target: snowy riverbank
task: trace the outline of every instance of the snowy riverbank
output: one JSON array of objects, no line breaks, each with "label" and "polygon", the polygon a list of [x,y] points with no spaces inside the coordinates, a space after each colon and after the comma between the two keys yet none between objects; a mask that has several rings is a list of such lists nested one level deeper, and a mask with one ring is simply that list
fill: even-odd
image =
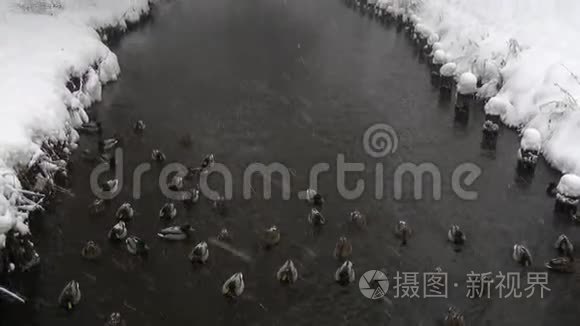
[{"label": "snowy riverbank", "polygon": [[[11,244],[14,236],[26,236],[28,213],[34,209],[38,196],[23,193],[21,183],[16,176],[35,167],[37,186],[40,176],[51,177],[66,165],[64,158],[75,146],[79,135],[74,128],[88,121],[85,109],[100,99],[102,85],[117,78],[120,70],[116,57],[104,43],[98,32],[110,28],[125,32],[128,24],[136,23],[151,10],[148,0],[5,0],[0,3],[0,110],[0,248],[4,247],[7,241],[7,232],[13,231],[8,240]],[[56,145],[47,151],[47,144]]]},{"label": "snowy riverbank", "polygon": [[580,97],[580,49],[577,40],[580,36],[580,24],[575,16],[580,9],[580,1],[566,0],[548,2],[539,0],[515,1],[491,0],[379,0],[386,4],[388,12],[414,24],[415,30],[421,33],[435,49],[440,49],[438,59],[456,64],[455,77],[465,72],[473,72],[483,84],[478,89],[478,97],[496,97],[486,109],[500,111],[502,120],[506,125],[523,129],[530,127],[538,129],[542,137],[542,154],[551,165],[561,171],[580,174],[580,146],[576,143],[580,136],[580,106],[577,102]]}]

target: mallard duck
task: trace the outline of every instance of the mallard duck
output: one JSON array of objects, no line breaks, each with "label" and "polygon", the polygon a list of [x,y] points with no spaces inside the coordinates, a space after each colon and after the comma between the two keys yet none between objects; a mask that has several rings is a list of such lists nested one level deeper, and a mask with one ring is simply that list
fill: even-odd
[{"label": "mallard duck", "polygon": [[185,224],[180,226],[172,226],[165,228],[161,229],[157,234],[158,237],[163,239],[170,240],[178,241],[187,239],[189,236],[191,231],[195,231],[189,224]]},{"label": "mallard duck", "polygon": [[347,260],[336,270],[335,275],[335,281],[342,285],[346,285],[355,281],[355,272],[353,268],[353,265],[351,261]]},{"label": "mallard duck", "polygon": [[458,245],[464,243],[466,239],[465,235],[458,225],[451,225],[451,226],[448,232],[448,240],[453,243]]},{"label": "mallard duck", "polygon": [[87,122],[89,123],[84,123],[77,129],[79,133],[84,134],[102,134],[102,126],[101,122]]},{"label": "mallard duck", "polygon": [[134,255],[137,255],[142,256],[147,254],[149,250],[148,246],[144,241],[139,238],[135,236],[129,236],[125,241],[128,252]]},{"label": "mallard duck", "polygon": [[351,255],[353,250],[351,242],[344,236],[343,236],[338,239],[338,240],[335,246],[334,253],[334,257],[339,260],[344,260],[348,259]]},{"label": "mallard duck", "polygon": [[545,263],[545,267],[553,271],[561,272],[566,273],[570,273],[574,272],[574,265],[572,261],[568,258],[566,257],[558,257],[552,259]]},{"label": "mallard duck", "polygon": [[101,183],[100,187],[103,192],[108,192],[113,193],[117,192],[119,184],[119,180],[117,179],[111,179]]},{"label": "mallard duck", "polygon": [[63,307],[68,310],[72,310],[76,304],[77,305],[81,299],[81,292],[79,284],[77,281],[71,280],[73,281],[68,282],[61,292],[58,299],[59,304]]},{"label": "mallard duck", "polygon": [[225,281],[222,287],[222,294],[229,297],[238,297],[243,293],[245,286],[242,272],[238,272],[233,275]]},{"label": "mallard duck", "polygon": [[146,126],[144,122],[145,121],[139,120],[134,124],[134,131],[137,133],[141,133],[145,130]]},{"label": "mallard duck", "polygon": [[97,215],[102,213],[104,212],[106,208],[106,204],[105,200],[98,198],[94,200],[89,206],[90,213],[93,215]]},{"label": "mallard duck", "polygon": [[107,151],[108,151],[114,148],[119,144],[120,144],[120,139],[116,136],[107,139],[103,139],[98,142],[98,148],[101,153]]},{"label": "mallard duck", "polygon": [[135,212],[131,204],[127,202],[125,202],[118,208],[115,214],[115,216],[118,220],[129,221],[133,219]]},{"label": "mallard duck", "polygon": [[230,242],[232,239],[230,234],[227,228],[222,228],[218,234],[217,239],[224,242]]},{"label": "mallard duck", "polygon": [[465,324],[464,318],[457,308],[456,308],[452,306],[450,307],[449,307],[446,315],[444,319],[445,326],[464,326]]},{"label": "mallard duck", "polygon": [[316,208],[312,208],[309,214],[308,215],[308,222],[313,225],[315,226],[319,226],[323,225],[327,222],[326,221],[324,217],[320,211]]},{"label": "mallard duck", "polygon": [[197,187],[193,187],[191,191],[191,197],[190,199],[191,203],[195,204],[199,202],[200,196],[200,191]]},{"label": "mallard duck", "polygon": [[522,265],[525,266],[530,266],[532,263],[532,259],[530,251],[523,245],[521,244],[515,244],[513,248],[512,258],[517,262]]},{"label": "mallard duck", "polygon": [[395,233],[400,239],[401,237],[402,245],[406,245],[408,240],[412,233],[412,230],[408,225],[406,221],[400,220],[397,224],[395,228]]},{"label": "mallard duck", "polygon": [[112,240],[123,240],[127,237],[128,233],[126,225],[124,221],[120,221],[114,225],[111,229],[108,234],[108,238]]},{"label": "mallard duck", "polygon": [[368,225],[367,224],[366,216],[361,213],[360,211],[356,210],[354,210],[354,211],[350,213],[350,219],[351,223],[355,225],[360,228],[364,228]]},{"label": "mallard duck", "polygon": [[305,191],[305,199],[307,203],[316,207],[320,208],[323,206],[324,200],[322,196],[316,192],[316,190],[310,188]]},{"label": "mallard duck", "polygon": [[282,266],[278,271],[276,275],[277,279],[282,283],[286,284],[290,284],[296,282],[298,278],[298,272],[292,260],[288,259]]},{"label": "mallard duck", "polygon": [[158,162],[162,162],[166,160],[166,158],[165,154],[158,149],[153,149],[152,152],[151,156],[152,160]]},{"label": "mallard duck", "polygon": [[174,175],[169,183],[168,187],[169,187],[170,190],[177,191],[181,190],[183,187],[183,177],[182,177],[178,175]]},{"label": "mallard duck", "polygon": [[271,227],[265,230],[263,234],[263,240],[266,247],[272,247],[278,244],[280,240],[281,236],[279,229],[275,226],[271,226]]},{"label": "mallard duck", "polygon": [[160,209],[159,213],[159,217],[162,219],[169,220],[174,219],[177,214],[177,210],[174,204],[172,203],[167,203]]},{"label": "mallard duck", "polygon": [[201,166],[202,170],[207,170],[211,168],[212,168],[215,163],[215,159],[214,154],[208,154],[202,161]]},{"label": "mallard duck", "polygon": [[118,312],[113,312],[108,318],[104,326],[126,326],[126,324],[124,320],[122,318],[120,313]]},{"label": "mallard duck", "polygon": [[551,197],[555,197],[557,193],[557,183],[553,182],[550,182],[547,187],[546,190],[547,195]]},{"label": "mallard duck", "polygon": [[82,249],[81,252],[82,257],[88,260],[94,260],[100,257],[102,251],[100,247],[100,246],[93,241],[88,241]]},{"label": "mallard duck", "polygon": [[191,262],[198,263],[204,263],[208,260],[209,256],[209,251],[207,243],[202,241],[203,242],[198,243],[192,250],[188,256],[188,257]]},{"label": "mallard duck", "polygon": [[558,238],[554,245],[554,246],[559,252],[561,254],[568,258],[573,259],[574,250],[574,246],[570,240],[565,234],[561,234]]}]

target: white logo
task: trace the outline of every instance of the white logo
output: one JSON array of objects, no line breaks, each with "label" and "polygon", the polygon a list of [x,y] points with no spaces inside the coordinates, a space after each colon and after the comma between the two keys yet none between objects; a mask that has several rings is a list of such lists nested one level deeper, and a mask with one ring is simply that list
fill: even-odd
[{"label": "white logo", "polygon": [[379,299],[385,296],[388,290],[389,286],[389,282],[387,276],[383,272],[376,270],[369,270],[362,275],[359,281],[359,288],[362,294],[367,298],[375,300]]}]

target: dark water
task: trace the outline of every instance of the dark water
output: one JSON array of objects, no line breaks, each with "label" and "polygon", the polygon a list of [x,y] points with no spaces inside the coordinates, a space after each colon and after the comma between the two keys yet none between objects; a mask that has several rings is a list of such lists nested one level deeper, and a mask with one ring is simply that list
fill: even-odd
[{"label": "dark water", "polygon": [[[66,198],[55,214],[34,220],[33,231],[43,263],[39,271],[13,281],[13,286],[29,298],[27,306],[0,305],[2,325],[102,325],[104,316],[119,310],[131,325],[239,324],[244,325],[356,325],[379,324],[404,325],[438,325],[449,303],[463,310],[470,325],[564,325],[578,323],[579,284],[577,275],[550,274],[548,298],[514,299],[466,299],[466,273],[523,271],[510,258],[513,243],[526,242],[535,257],[534,271],[543,271],[542,263],[556,254],[551,247],[558,234],[565,231],[573,240],[579,238],[578,229],[552,215],[553,201],[545,196],[544,187],[558,175],[542,162],[530,182],[517,177],[514,170],[518,141],[516,132],[502,129],[495,156],[480,150],[482,111],[474,107],[467,125],[454,123],[452,103],[439,97],[439,90],[431,85],[427,66],[420,63],[406,36],[354,12],[337,0],[163,1],[155,10],[153,22],[127,35],[115,48],[124,71],[120,80],[106,88],[103,102],[94,107],[108,134],[119,132],[125,139],[124,188],[104,217],[90,217],[86,208],[93,198],[87,181],[92,166],[76,158],[72,189],[76,197]],[[163,226],[156,214],[165,200],[157,186],[159,165],[144,176],[141,199],[131,200],[133,167],[149,160],[151,148],[162,148],[171,163],[197,164],[206,153],[214,152],[218,161],[230,167],[234,178],[234,198],[229,202],[226,216],[217,215],[206,200],[188,211],[180,205],[176,223],[189,221],[197,230],[192,241],[167,244],[155,238],[156,231]],[[389,301],[364,299],[356,284],[343,288],[333,283],[333,274],[338,265],[331,255],[335,242],[342,233],[351,238],[354,247],[353,262],[358,275],[370,269],[385,269],[388,273],[432,271],[436,265],[449,272],[449,299],[396,299],[389,291]],[[256,194],[251,200],[242,199],[242,177],[245,166],[253,162],[281,162],[294,171],[291,201],[281,199],[279,178],[274,178],[273,199],[267,200]],[[441,200],[413,198],[412,188],[407,184],[402,200],[393,199],[393,171],[403,162],[433,162],[440,171],[443,180]],[[130,231],[146,240],[153,250],[146,260],[130,257],[122,248],[104,240],[117,205],[130,199],[139,213]],[[310,166],[327,161],[332,170],[320,177],[319,188],[328,198],[324,212],[329,221],[319,234],[306,223],[307,207],[295,195],[307,187]],[[250,263],[212,245],[209,264],[194,268],[185,257],[194,243],[214,236],[225,225],[234,236],[233,246],[253,257]],[[366,155],[361,142],[365,129],[376,123],[388,123],[399,133],[398,151],[378,160]],[[364,196],[355,200],[343,200],[336,188],[336,155],[344,154],[348,162],[364,162],[367,172],[348,174],[347,185],[353,188],[357,177],[366,180]],[[453,192],[450,179],[455,167],[464,162],[475,162],[484,172],[470,188],[479,194],[475,201],[460,200]],[[84,300],[72,313],[65,313],[54,305],[62,286],[70,279],[80,280]],[[241,299],[229,302],[220,293],[221,282],[238,270],[245,274],[246,290]],[[294,259],[302,279],[291,287],[281,287],[273,275],[286,258]],[[280,246],[268,251],[259,248],[259,231],[275,223],[283,231]],[[465,248],[457,253],[446,241],[446,232],[450,224],[459,223],[469,237]],[[79,251],[86,240],[96,240],[105,250],[99,262],[82,261]],[[406,219],[415,231],[409,245],[402,248],[392,232],[397,220]],[[368,215],[370,227],[364,232],[346,226],[348,212],[357,208]],[[375,164],[384,163],[384,199],[375,200]],[[143,136],[133,135],[131,125],[140,118],[149,126]],[[194,140],[191,148],[180,147],[178,139],[189,132]],[[84,137],[80,148],[96,149],[96,138]],[[261,183],[257,177],[252,185],[261,195]],[[212,183],[221,183],[216,175]]]}]

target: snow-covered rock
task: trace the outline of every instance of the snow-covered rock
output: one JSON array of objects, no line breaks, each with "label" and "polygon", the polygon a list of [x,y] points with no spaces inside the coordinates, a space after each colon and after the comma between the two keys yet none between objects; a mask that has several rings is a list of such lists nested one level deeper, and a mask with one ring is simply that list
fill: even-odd
[{"label": "snow-covered rock", "polygon": [[542,140],[540,132],[536,129],[532,128],[528,128],[524,130],[522,134],[522,138],[520,142],[520,147],[524,150],[529,150],[540,151],[541,149],[541,144]]},{"label": "snow-covered rock", "polygon": [[485,104],[484,109],[486,114],[502,116],[511,106],[511,104],[506,99],[499,97],[493,97],[489,99],[489,101]]},{"label": "snow-covered rock", "polygon": [[439,50],[434,51],[433,56],[433,63],[436,64],[445,64],[447,60],[447,56],[444,50],[439,49]]},{"label": "snow-covered rock", "polygon": [[460,75],[458,82],[458,86],[457,89],[459,94],[464,94],[462,95],[470,94],[474,94],[477,90],[477,78],[473,73],[469,72],[465,72]]},{"label": "snow-covered rock", "polygon": [[573,174],[564,174],[561,178],[557,186],[558,193],[562,194],[569,197],[580,197],[580,176]]},{"label": "snow-covered rock", "polygon": [[440,74],[445,77],[449,77],[454,76],[457,69],[457,65],[453,62],[450,62],[443,65],[440,70]]}]

